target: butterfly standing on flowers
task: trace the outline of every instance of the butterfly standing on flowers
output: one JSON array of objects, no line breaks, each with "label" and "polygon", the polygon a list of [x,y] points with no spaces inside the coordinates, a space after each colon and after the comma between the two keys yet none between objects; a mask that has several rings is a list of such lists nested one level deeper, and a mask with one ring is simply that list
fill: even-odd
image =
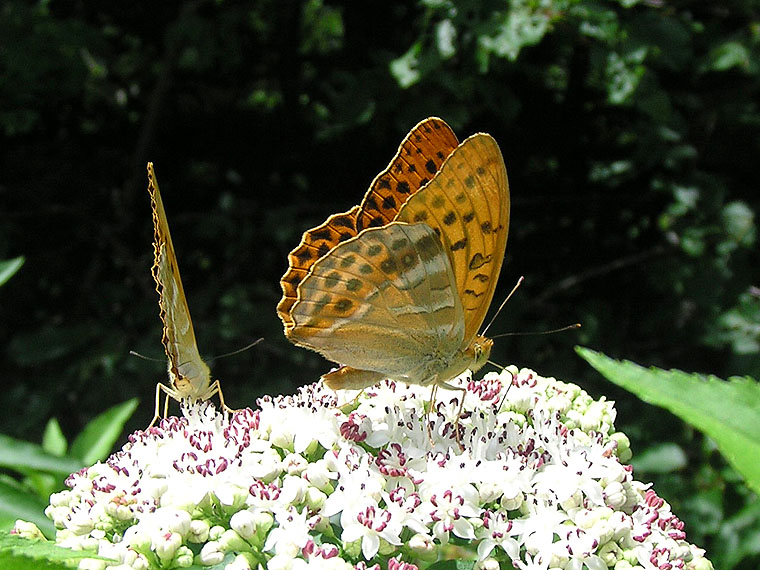
[{"label": "butterfly standing on flowers", "polygon": [[209,399],[217,393],[224,411],[232,411],[225,404],[219,381],[211,381],[210,369],[200,356],[171,238],[168,224],[152,162],[147,164],[148,188],[151,199],[154,234],[154,263],[151,270],[159,297],[160,316],[163,324],[162,342],[168,359],[169,386],[162,383],[157,383],[155,415],[150,425],[153,425],[160,416],[161,391],[166,395],[162,417],[167,417],[169,399],[195,401]]},{"label": "butterfly standing on flowers", "polygon": [[411,384],[451,387],[446,383],[469,369],[475,372],[487,362],[494,341],[478,334],[492,299],[505,252],[509,222],[510,201],[506,169],[498,145],[490,135],[479,132],[459,144],[448,125],[440,119],[430,117],[416,126],[402,143],[395,158],[373,182],[362,203],[347,212],[331,216],[324,224],[305,233],[301,243],[289,256],[290,266],[281,281],[284,296],[277,308],[289,341],[316,351],[342,366],[322,377],[326,385],[334,389],[363,389],[386,378]]}]

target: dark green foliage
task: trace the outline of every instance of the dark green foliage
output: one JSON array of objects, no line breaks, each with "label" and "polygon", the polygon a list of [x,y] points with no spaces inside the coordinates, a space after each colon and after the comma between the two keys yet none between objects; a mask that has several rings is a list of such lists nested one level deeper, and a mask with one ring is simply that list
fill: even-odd
[{"label": "dark green foliage", "polygon": [[[128,428],[143,428],[152,418],[155,382],[165,379],[156,293],[151,277],[151,224],[144,163],[155,163],[202,355],[224,354],[263,336],[265,341],[248,352],[210,363],[231,407],[251,405],[260,393],[289,392],[330,368],[321,357],[287,343],[274,309],[280,295],[278,281],[303,231],[358,202],[375,174],[386,166],[406,131],[427,115],[441,115],[463,137],[480,130],[494,134],[504,153],[513,194],[512,226],[498,299],[524,274],[527,280],[490,332],[536,331],[581,321],[583,330],[554,336],[498,338],[492,358],[560,376],[618,400],[619,427],[631,435],[635,452],[651,444],[674,443],[686,450],[687,466],[652,478],[686,523],[691,538],[716,553],[733,539],[732,547],[715,556],[716,567],[756,568],[743,520],[756,502],[705,441],[664,412],[651,410],[604,384],[572,353],[572,344],[584,344],[616,357],[692,372],[760,377],[757,216],[760,206],[756,172],[760,150],[760,45],[757,36],[760,8],[755,0],[670,2],[625,0],[500,1],[326,2],[319,0],[128,3],[33,3],[9,0],[0,10],[0,260],[24,256],[27,262],[0,290],[0,342],[5,383],[1,432],[27,440],[39,438],[48,417],[60,417],[63,434],[74,434],[104,408],[136,396],[143,402]],[[130,349],[162,361],[153,363],[128,356]]]}]

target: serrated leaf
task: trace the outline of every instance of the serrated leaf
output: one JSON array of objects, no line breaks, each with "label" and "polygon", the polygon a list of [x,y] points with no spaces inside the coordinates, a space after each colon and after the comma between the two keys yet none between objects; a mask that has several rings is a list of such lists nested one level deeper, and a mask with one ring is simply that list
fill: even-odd
[{"label": "serrated leaf", "polygon": [[115,443],[123,431],[124,425],[137,408],[139,400],[135,398],[116,405],[102,413],[89,422],[82,431],[75,439],[71,446],[71,455],[80,458],[87,465],[91,465],[108,457]]},{"label": "serrated leaf", "polygon": [[22,256],[20,256],[12,259],[0,261],[0,286],[7,282],[21,267],[24,263],[26,259]]},{"label": "serrated leaf", "polygon": [[80,560],[85,559],[97,559],[118,562],[113,560],[90,553],[75,551],[57,546],[53,543],[42,540],[27,539],[16,535],[0,532],[0,568],[7,570],[27,570],[31,568],[49,570],[65,570],[77,567]]},{"label": "serrated leaf", "polygon": [[760,384],[748,377],[732,377],[727,382],[714,376],[691,374],[678,370],[647,369],[629,361],[617,361],[592,350],[576,347],[577,353],[610,381],[630,391],[649,403],[663,407],[710,436],[730,463],[744,478],[748,486],[755,492],[760,492],[760,431]]},{"label": "serrated leaf", "polygon": [[46,536],[51,537],[55,536],[55,530],[52,522],[44,514],[44,509],[48,506],[48,502],[30,492],[26,491],[18,485],[3,479],[0,483],[0,530],[10,530],[18,519],[35,523]]},{"label": "serrated leaf", "polygon": [[58,475],[64,477],[82,468],[84,464],[80,461],[71,457],[57,457],[43,450],[40,445],[16,439],[0,433],[0,466],[23,472],[31,470],[42,471]]}]

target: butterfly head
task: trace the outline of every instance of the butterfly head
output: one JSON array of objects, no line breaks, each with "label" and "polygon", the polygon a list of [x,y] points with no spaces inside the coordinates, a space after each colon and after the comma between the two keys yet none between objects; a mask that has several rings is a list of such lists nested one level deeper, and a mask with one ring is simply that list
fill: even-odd
[{"label": "butterfly head", "polygon": [[487,362],[490,356],[491,350],[493,346],[493,340],[481,335],[477,335],[471,342],[465,351],[465,353],[471,360],[470,370],[474,372],[483,367]]}]

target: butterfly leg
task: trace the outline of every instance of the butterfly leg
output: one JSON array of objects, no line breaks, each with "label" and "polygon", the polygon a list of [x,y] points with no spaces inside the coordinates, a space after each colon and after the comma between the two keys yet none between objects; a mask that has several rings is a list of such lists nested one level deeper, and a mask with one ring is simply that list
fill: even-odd
[{"label": "butterfly leg", "polygon": [[215,380],[209,387],[209,388],[203,396],[202,400],[208,400],[216,394],[218,396],[222,410],[227,413],[232,414],[240,410],[230,408],[226,405],[221,387],[219,380]]},{"label": "butterfly leg", "polygon": [[427,433],[431,449],[434,447],[434,443],[432,435],[432,429],[431,425],[432,421],[430,417],[433,412],[435,404],[438,385],[437,383],[433,383],[431,390],[431,396],[428,405],[427,418],[426,423],[427,429]]},{"label": "butterfly leg", "polygon": [[[178,399],[176,393],[164,384],[159,382],[156,386],[155,409],[153,418],[148,426],[148,429],[154,426],[154,425],[159,418],[164,418],[168,417],[168,412],[169,402],[171,398]],[[161,414],[161,397],[162,391],[166,397],[164,401],[163,414]]]}]

